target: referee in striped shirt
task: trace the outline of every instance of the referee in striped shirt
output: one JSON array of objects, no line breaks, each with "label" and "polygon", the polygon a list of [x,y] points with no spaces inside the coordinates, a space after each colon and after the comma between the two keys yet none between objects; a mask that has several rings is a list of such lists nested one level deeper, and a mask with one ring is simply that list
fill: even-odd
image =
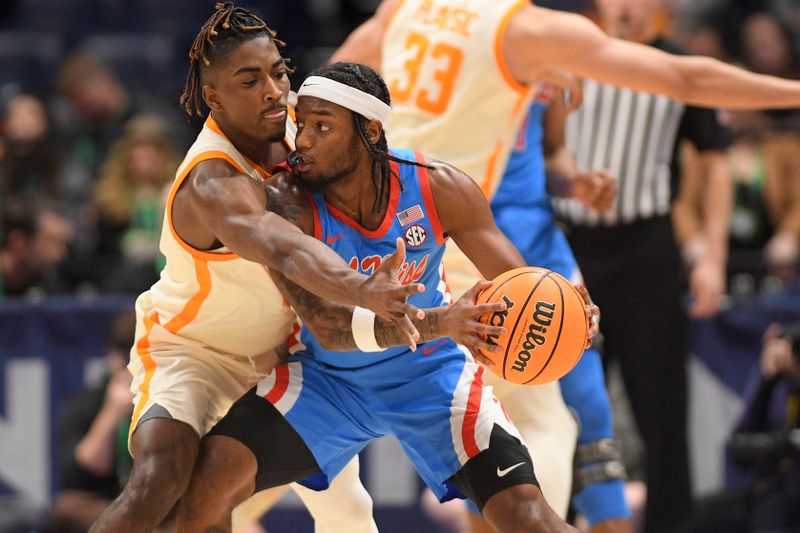
[{"label": "referee in striped shirt", "polygon": [[[690,312],[695,316],[713,315],[723,292],[729,212],[732,199],[729,168],[723,152],[730,142],[730,134],[719,125],[714,111],[688,106],[666,97],[620,89],[588,80],[584,84],[583,105],[568,118],[566,134],[567,146],[576,155],[578,170],[606,168],[619,179],[614,207],[603,214],[590,211],[574,200],[557,200],[556,208],[593,298],[602,311],[601,330],[604,336],[604,357],[618,360],[632,408],[646,448],[645,464],[648,493],[645,517],[646,532],[673,531],[689,520],[692,511],[687,438],[687,395],[685,317],[681,305],[680,258],[671,226],[670,209],[678,188],[678,145],[682,139],[690,140],[701,153],[706,178],[705,205],[705,253],[690,272],[690,290],[695,298]],[[614,36],[647,44],[674,54],[677,50],[659,37],[652,23],[656,4],[650,0],[598,0],[597,5],[607,30]]]}]

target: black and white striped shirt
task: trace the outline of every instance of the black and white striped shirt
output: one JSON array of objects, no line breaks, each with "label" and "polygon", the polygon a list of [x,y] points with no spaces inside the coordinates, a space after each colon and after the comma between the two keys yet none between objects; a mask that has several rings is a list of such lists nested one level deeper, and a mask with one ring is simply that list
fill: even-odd
[{"label": "black and white striped shirt", "polygon": [[[579,170],[607,169],[618,179],[618,192],[613,209],[601,215],[585,208],[576,200],[555,200],[555,208],[560,218],[571,225],[617,225],[668,214],[678,188],[678,168],[677,153],[678,139],[687,138],[700,150],[723,149],[730,143],[729,133],[717,123],[715,111],[688,106],[667,97],[617,88],[586,79],[584,86],[584,100],[582,106],[567,119],[566,146],[575,154]],[[675,51],[661,40],[653,45],[671,52]]]}]

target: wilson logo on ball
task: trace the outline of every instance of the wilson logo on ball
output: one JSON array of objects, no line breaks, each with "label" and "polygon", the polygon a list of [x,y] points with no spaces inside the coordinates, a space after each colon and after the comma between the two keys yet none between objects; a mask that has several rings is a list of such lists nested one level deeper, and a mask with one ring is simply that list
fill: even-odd
[{"label": "wilson logo on ball", "polygon": [[[509,312],[508,309],[514,308],[514,303],[507,295],[503,295],[502,298],[507,308],[506,310],[494,312],[489,319],[489,323],[493,326],[502,327]],[[498,335],[487,335],[486,339],[487,343],[496,346],[498,345]]]},{"label": "wilson logo on ball", "polygon": [[546,340],[544,335],[551,324],[555,311],[556,307],[555,303],[541,301],[536,304],[533,316],[533,323],[528,326],[528,331],[522,345],[522,350],[517,355],[511,370],[519,372],[524,372],[528,362],[531,357],[531,353],[536,347],[544,344]]},{"label": "wilson logo on ball", "polygon": [[486,343],[501,350],[481,350],[482,356],[492,363],[486,368],[511,383],[537,385],[560,379],[577,363],[587,343],[588,328],[584,300],[572,283],[561,275],[546,269],[535,267],[524,267],[505,272],[492,280],[492,285],[480,293],[475,303],[504,303],[506,308],[503,312],[490,312],[481,317],[481,323],[494,326],[502,326],[505,332],[499,335],[484,336]]}]

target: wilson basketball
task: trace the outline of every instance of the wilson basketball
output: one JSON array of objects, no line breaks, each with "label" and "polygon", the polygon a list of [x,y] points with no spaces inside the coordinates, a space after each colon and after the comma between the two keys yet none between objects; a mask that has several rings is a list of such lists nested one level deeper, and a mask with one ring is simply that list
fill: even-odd
[{"label": "wilson basketball", "polygon": [[571,370],[581,357],[587,340],[588,331],[583,299],[571,283],[562,276],[547,269],[535,267],[525,267],[509,271],[493,279],[493,285],[482,292],[477,299],[477,304],[501,301],[506,302],[507,310],[482,317],[482,322],[505,327],[508,333],[499,337],[489,336],[487,341],[504,349],[500,354],[481,352],[496,364],[488,368],[507,381],[518,384],[537,385],[559,379]]}]

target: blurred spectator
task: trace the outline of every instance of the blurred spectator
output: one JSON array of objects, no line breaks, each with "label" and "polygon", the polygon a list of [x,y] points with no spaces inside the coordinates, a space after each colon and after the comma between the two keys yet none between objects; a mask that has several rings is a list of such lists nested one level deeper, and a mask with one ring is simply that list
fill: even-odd
[{"label": "blurred spectator", "polygon": [[119,493],[129,474],[131,461],[127,446],[128,427],[133,406],[133,396],[130,390],[131,376],[126,367],[130,349],[134,341],[135,318],[132,311],[117,315],[111,323],[106,361],[109,375],[98,386],[78,392],[66,401],[60,413],[58,442],[61,490],[52,506],[50,533],[75,533],[87,531],[102,511]]},{"label": "blurred spectator", "polygon": [[[771,122],[763,113],[746,111],[722,112],[722,119],[734,133],[735,141],[728,150],[734,189],[734,205],[730,227],[728,269],[731,290],[735,295],[756,291],[766,276],[786,281],[793,280],[797,274],[798,256],[800,252],[800,140],[793,134],[771,132],[770,127]],[[682,177],[681,195],[676,204],[674,216],[678,239],[685,251],[691,248],[693,239],[701,230],[701,210],[702,194],[699,175],[692,173],[690,164]]]},{"label": "blurred spectator", "polygon": [[54,211],[48,208],[37,209],[30,204],[20,200],[8,200],[3,212],[2,225],[2,245],[0,249],[0,296],[20,296],[34,292],[55,293],[63,292],[68,289],[58,270],[66,257],[69,244],[73,236],[73,230],[69,222]]},{"label": "blurred spectator", "polygon": [[10,99],[0,117],[0,141],[4,145],[0,149],[0,193],[4,199],[10,196],[22,197],[29,201],[55,200],[58,190],[59,171],[57,154],[50,137],[50,125],[44,104],[37,97],[27,94],[18,94]]},{"label": "blurred spectator", "polygon": [[62,99],[56,101],[54,114],[58,136],[57,141],[65,149],[62,196],[66,214],[72,219],[79,231],[78,253],[88,254],[97,247],[97,235],[90,230],[96,225],[91,211],[88,207],[94,185],[100,174],[102,164],[109,158],[112,146],[124,135],[125,126],[131,118],[141,113],[151,113],[162,117],[170,127],[169,135],[181,148],[187,144],[188,122],[181,114],[176,102],[168,104],[151,98],[147,95],[129,91],[109,67],[93,56],[79,52],[66,60],[59,74],[58,88]]},{"label": "blurred spectator", "polygon": [[800,32],[800,1],[796,0],[769,0],[768,3],[771,10],[776,14],[778,18],[791,28],[795,45],[800,45],[798,40]]},{"label": "blurred spectator", "polygon": [[691,54],[709,56],[721,60],[726,60],[727,54],[722,35],[718,28],[712,23],[701,22],[682,37],[681,42],[687,52]]},{"label": "blurred spectator", "polygon": [[108,270],[103,287],[110,292],[139,293],[148,288],[158,278],[160,255],[158,250],[164,206],[165,186],[173,181],[178,165],[175,146],[171,141],[164,121],[154,115],[139,115],[128,122],[123,136],[112,148],[94,190],[94,200],[97,208],[99,233],[98,256]]},{"label": "blurred spectator", "polygon": [[[791,30],[773,14],[765,11],[754,13],[746,17],[740,29],[739,39],[735,40],[732,44],[740,44],[740,57],[746,67],[756,72],[794,79],[800,78],[800,63]],[[796,130],[800,128],[800,110],[775,110],[768,113],[775,121],[778,128]]]},{"label": "blurred spectator", "polygon": [[740,29],[741,45],[741,58],[746,67],[756,72],[788,78],[796,79],[798,72],[797,52],[794,48],[790,29],[781,22],[774,14],[767,12],[758,12],[750,15],[745,19]]},{"label": "blurred spectator", "polygon": [[800,322],[784,328],[774,323],[766,331],[759,363],[745,393],[745,410],[728,444],[728,490],[706,498],[700,502],[697,522],[692,530],[698,533],[795,532],[800,529],[800,408]]},{"label": "blurred spectator", "polygon": [[75,54],[67,59],[62,66],[58,79],[58,90],[66,100],[67,107],[58,110],[60,134],[73,144],[70,148],[75,151],[72,155],[79,163],[91,170],[89,174],[94,174],[111,144],[121,135],[124,123],[135,114],[137,104],[110,68],[92,56],[85,54]]}]

